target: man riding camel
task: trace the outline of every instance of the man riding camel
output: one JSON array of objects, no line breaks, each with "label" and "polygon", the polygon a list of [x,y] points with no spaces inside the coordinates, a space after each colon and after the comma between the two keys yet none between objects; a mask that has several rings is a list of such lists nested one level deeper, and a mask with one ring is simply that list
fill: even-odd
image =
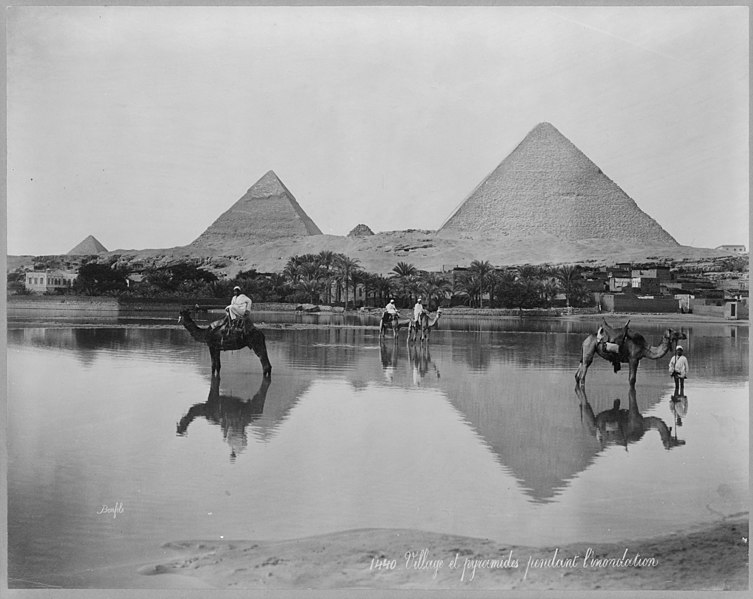
[{"label": "man riding camel", "polygon": [[417,300],[417,302],[414,307],[414,319],[417,323],[418,322],[420,317],[425,311],[425,309],[422,303],[422,299],[419,297]]},{"label": "man riding camel", "polygon": [[394,320],[399,318],[399,314],[395,304],[394,299],[391,299],[385,308],[385,312],[383,313],[382,320],[384,323],[388,323]]},{"label": "man riding camel", "polygon": [[232,328],[240,328],[245,330],[245,323],[250,312],[252,301],[249,297],[242,293],[240,286],[236,286],[232,289],[234,294],[229,305],[225,309],[226,314],[224,318],[213,325],[214,329],[227,326],[226,330]]}]

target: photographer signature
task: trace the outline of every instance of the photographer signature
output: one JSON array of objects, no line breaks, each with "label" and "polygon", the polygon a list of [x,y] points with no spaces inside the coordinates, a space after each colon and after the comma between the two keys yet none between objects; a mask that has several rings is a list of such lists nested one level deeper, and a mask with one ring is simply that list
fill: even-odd
[{"label": "photographer signature", "polygon": [[116,502],[113,507],[103,504],[101,508],[97,513],[97,515],[112,514],[113,518],[117,518],[117,515],[124,513],[124,508],[122,502]]}]

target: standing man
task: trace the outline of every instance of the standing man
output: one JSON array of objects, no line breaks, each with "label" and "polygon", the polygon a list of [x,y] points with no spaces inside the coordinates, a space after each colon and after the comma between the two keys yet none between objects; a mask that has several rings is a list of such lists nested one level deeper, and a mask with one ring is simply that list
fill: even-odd
[{"label": "standing man", "polygon": [[687,359],[684,355],[684,351],[682,345],[677,345],[675,354],[670,361],[669,366],[669,374],[673,377],[675,384],[675,396],[680,397],[684,397],[684,382],[687,377],[689,367]]}]

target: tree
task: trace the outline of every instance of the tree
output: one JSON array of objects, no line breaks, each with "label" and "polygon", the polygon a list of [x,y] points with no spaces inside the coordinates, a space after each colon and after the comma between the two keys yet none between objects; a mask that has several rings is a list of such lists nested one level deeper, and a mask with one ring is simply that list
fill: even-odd
[{"label": "tree", "polygon": [[583,285],[579,267],[572,265],[565,265],[556,270],[556,277],[566,297],[566,303],[568,307],[582,300],[583,294]]},{"label": "tree", "polygon": [[515,271],[509,269],[495,273],[495,282],[496,296],[505,308],[512,308],[516,306],[517,290],[517,283]]},{"label": "tree", "polygon": [[478,297],[479,307],[483,307],[483,295],[490,285],[491,281],[491,275],[494,270],[490,262],[486,261],[473,260],[469,267],[469,272],[476,277],[479,289],[478,292]]},{"label": "tree", "polygon": [[7,291],[9,294],[24,295],[28,295],[32,292],[26,288],[25,282],[26,276],[24,270],[16,270],[7,274]]},{"label": "tree", "polygon": [[318,303],[322,285],[321,281],[315,278],[305,277],[297,281],[296,287],[298,290],[305,294],[310,303]]},{"label": "tree", "polygon": [[454,293],[459,296],[465,298],[464,302],[473,307],[478,307],[480,301],[480,297],[482,289],[482,284],[478,274],[468,271],[459,274],[455,280]]},{"label": "tree", "polygon": [[[348,310],[348,284],[353,282],[353,273],[358,270],[360,270],[359,261],[358,259],[352,259],[343,254],[337,254],[335,260],[335,264],[338,271],[338,282],[343,285],[345,292],[345,309]],[[353,295],[355,304],[355,282],[353,286],[354,291]]]},{"label": "tree", "polygon": [[419,276],[419,292],[426,297],[426,306],[428,310],[434,299],[437,298],[437,306],[441,305],[441,300],[445,300],[452,291],[452,284],[446,277],[439,273],[422,272]]},{"label": "tree", "polygon": [[351,276],[353,287],[353,304],[354,308],[358,308],[357,301],[357,294],[358,286],[361,285],[364,290],[363,304],[365,307],[366,304],[368,288],[368,281],[369,273],[361,269],[356,269]]},{"label": "tree", "polygon": [[379,300],[379,305],[382,306],[386,305],[387,297],[393,295],[393,281],[383,275],[376,275],[372,283],[374,290],[378,294]]},{"label": "tree", "polygon": [[329,250],[321,250],[317,256],[317,261],[320,272],[320,276],[325,284],[326,294],[326,304],[332,304],[331,289],[332,283],[335,279],[336,263],[336,253]]},{"label": "tree", "polygon": [[93,262],[84,265],[79,269],[77,277],[72,287],[79,293],[92,296],[109,294],[116,295],[121,293],[127,289],[127,273],[117,268],[113,268],[107,264]]},{"label": "tree", "polygon": [[147,284],[142,287],[146,288],[153,287],[157,293],[178,294],[183,295],[212,294],[211,284],[219,280],[215,274],[203,269],[192,263],[186,262],[179,262],[174,264],[148,270],[144,277]]},{"label": "tree", "polygon": [[418,272],[415,266],[412,264],[400,261],[394,266],[391,275],[395,281],[397,290],[399,290],[401,299],[408,298],[408,307],[412,302],[411,286]]}]

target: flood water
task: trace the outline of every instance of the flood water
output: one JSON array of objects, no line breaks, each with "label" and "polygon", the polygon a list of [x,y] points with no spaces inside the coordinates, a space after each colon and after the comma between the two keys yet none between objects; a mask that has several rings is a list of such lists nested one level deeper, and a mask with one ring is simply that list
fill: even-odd
[{"label": "flood water", "polygon": [[[381,343],[376,329],[355,316],[256,314],[255,319],[264,332],[273,369],[271,380],[263,379],[259,360],[248,350],[223,353],[221,380],[211,379],[208,349],[166,317],[103,318],[91,326],[56,318],[10,322],[8,333],[8,499],[9,583],[11,587],[137,587],[136,565],[173,555],[161,544],[186,539],[288,539],[359,528],[405,528],[488,538],[519,545],[555,545],[579,541],[621,541],[681,531],[748,510],[748,326],[736,324],[694,324],[682,327],[690,369],[685,401],[672,402],[673,383],[667,372],[669,357],[641,362],[635,396],[629,393],[626,365],[618,375],[598,356],[589,372],[584,396],[576,394],[573,377],[584,335],[595,327],[587,322],[556,320],[444,320],[425,348],[407,346],[406,336]],[[618,426],[592,427],[589,418],[610,409],[618,397],[622,409],[638,410],[647,428],[627,435]],[[662,327],[633,319],[632,326],[656,343]],[[662,436],[658,419],[672,431]]]}]

